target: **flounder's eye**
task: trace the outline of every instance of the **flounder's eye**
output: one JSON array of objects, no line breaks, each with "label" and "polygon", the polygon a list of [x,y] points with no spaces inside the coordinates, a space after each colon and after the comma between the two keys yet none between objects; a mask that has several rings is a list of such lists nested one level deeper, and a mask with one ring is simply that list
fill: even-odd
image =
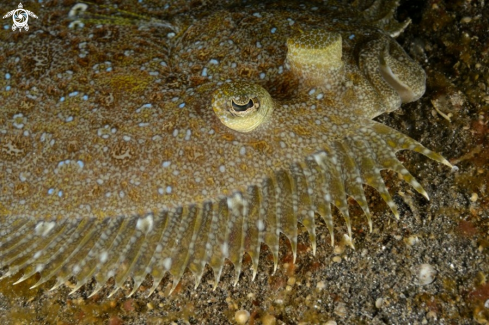
[{"label": "flounder's eye", "polygon": [[260,106],[259,100],[255,97],[256,98],[250,98],[247,102],[242,100],[242,98],[235,98],[231,99],[231,112],[237,115],[249,114],[249,112],[258,110]]},{"label": "flounder's eye", "polygon": [[252,131],[267,121],[270,117],[273,110],[273,101],[269,93],[262,87],[256,84],[240,82],[234,83],[227,83],[223,85],[217,90],[213,94],[212,106],[215,113],[222,123],[233,130],[246,133]]}]

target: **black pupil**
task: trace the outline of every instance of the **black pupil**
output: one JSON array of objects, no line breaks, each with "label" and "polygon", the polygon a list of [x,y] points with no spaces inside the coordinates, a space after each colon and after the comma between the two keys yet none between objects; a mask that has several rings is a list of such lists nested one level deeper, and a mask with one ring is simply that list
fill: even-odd
[{"label": "black pupil", "polygon": [[247,110],[252,107],[253,107],[254,104],[251,98],[248,103],[243,105],[240,105],[235,103],[233,99],[232,102],[232,106],[234,110],[238,112],[242,112]]}]

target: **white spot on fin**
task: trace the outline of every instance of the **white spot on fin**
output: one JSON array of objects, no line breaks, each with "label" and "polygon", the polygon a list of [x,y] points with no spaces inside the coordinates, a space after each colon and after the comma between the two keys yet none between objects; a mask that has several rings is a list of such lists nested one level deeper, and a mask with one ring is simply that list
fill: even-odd
[{"label": "white spot on fin", "polygon": [[143,233],[147,234],[152,231],[154,222],[153,220],[153,216],[150,214],[146,216],[146,217],[138,219],[137,224],[136,226],[138,230],[142,231]]},{"label": "white spot on fin", "polygon": [[100,263],[102,263],[102,264],[106,262],[108,258],[108,253],[105,251],[103,251],[100,255],[99,260],[100,258]]},{"label": "white spot on fin", "polygon": [[265,229],[265,224],[262,220],[258,220],[257,223],[257,227],[259,231],[264,231]]},{"label": "white spot on fin", "polygon": [[49,222],[41,221],[36,225],[35,230],[36,234],[44,237],[54,228],[55,224],[55,222],[53,221]]},{"label": "white spot on fin", "polygon": [[228,243],[224,242],[226,243],[223,243],[221,249],[224,257],[227,258],[229,255],[229,248]]},{"label": "white spot on fin", "polygon": [[167,258],[163,261],[163,265],[167,271],[168,270],[171,268],[172,263],[172,259],[169,257]]}]

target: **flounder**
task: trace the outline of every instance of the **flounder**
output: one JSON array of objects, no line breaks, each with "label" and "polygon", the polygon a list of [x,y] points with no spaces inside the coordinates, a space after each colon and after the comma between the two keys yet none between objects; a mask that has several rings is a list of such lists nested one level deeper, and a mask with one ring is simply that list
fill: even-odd
[{"label": "flounder", "polygon": [[[217,285],[226,258],[234,264],[237,283],[245,252],[251,257],[254,278],[257,270],[261,244],[267,244],[277,266],[280,233],[289,239],[295,260],[299,222],[307,229],[314,252],[316,248],[316,214],[324,220],[334,242],[332,207],[337,207],[352,238],[347,199],[351,196],[364,211],[371,229],[372,223],[363,185],[375,187],[397,218],[399,214],[379,172],[384,169],[394,170],[420,194],[429,196],[394,154],[400,150],[412,150],[453,168],[446,159],[412,139],[371,119],[420,98],[425,90],[425,72],[394,39],[410,23],[393,20],[397,1],[369,1],[316,3],[276,2],[219,2],[194,7],[177,1],[157,9],[134,4],[129,9],[78,3],[68,12],[51,2],[35,11],[40,21],[27,33],[9,34],[10,39],[1,43],[0,74],[5,77],[0,84],[0,264],[6,277],[25,270],[19,282],[39,272],[41,276],[37,286],[55,277],[54,289],[72,278],[77,282],[74,291],[95,278],[95,294],[113,277],[115,293],[128,279],[134,280],[132,295],[149,273],[153,279],[150,295],[168,271],[176,285],[187,268],[195,275],[197,286],[207,265],[213,269]],[[147,18],[150,13],[167,19]]]}]

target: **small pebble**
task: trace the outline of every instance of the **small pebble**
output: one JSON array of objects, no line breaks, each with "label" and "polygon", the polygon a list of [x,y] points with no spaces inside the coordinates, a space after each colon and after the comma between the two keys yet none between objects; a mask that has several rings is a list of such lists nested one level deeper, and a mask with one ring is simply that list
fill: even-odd
[{"label": "small pebble", "polygon": [[342,317],[346,317],[347,315],[347,313],[346,304],[341,302],[337,304],[334,310],[334,313],[339,316]]},{"label": "small pebble", "polygon": [[324,289],[326,286],[324,281],[320,281],[319,283],[318,281],[316,288],[320,290]]},{"label": "small pebble", "polygon": [[333,320],[330,320],[325,323],[323,324],[326,325],[337,325],[337,322]]},{"label": "small pebble", "polygon": [[474,192],[474,194],[473,192],[470,199],[472,202],[476,202],[478,199],[478,194]]},{"label": "small pebble", "polygon": [[124,323],[122,319],[116,316],[114,316],[110,318],[108,322],[109,325],[123,325],[123,323]]},{"label": "small pebble", "polygon": [[130,300],[126,300],[123,304],[123,309],[127,312],[133,312],[135,311],[134,300],[132,299],[128,299]]},{"label": "small pebble", "polygon": [[275,316],[268,314],[261,318],[263,325],[274,325],[276,324],[276,320]]},{"label": "small pebble", "polygon": [[340,263],[342,259],[341,258],[340,256],[336,256],[332,258],[333,262],[338,263]]},{"label": "small pebble", "polygon": [[427,313],[426,317],[429,319],[436,320],[437,318],[436,312],[432,311],[431,311]]},{"label": "small pebble", "polygon": [[418,285],[425,285],[429,284],[433,282],[436,275],[436,270],[429,264],[421,264],[417,273],[418,279]]},{"label": "small pebble", "polygon": [[377,300],[376,298],[375,304],[376,308],[380,309],[382,306],[384,299],[382,298],[378,298]]},{"label": "small pebble", "polygon": [[416,235],[411,235],[413,236],[409,236],[409,237],[404,239],[405,244],[407,244],[409,246],[413,246],[419,242],[419,237]]},{"label": "small pebble", "polygon": [[484,307],[488,309],[489,309],[489,299],[485,301]]},{"label": "small pebble", "polygon": [[287,282],[288,285],[290,286],[294,286],[296,282],[296,278],[294,277],[290,277]]},{"label": "small pebble", "polygon": [[342,246],[336,245],[334,248],[333,253],[336,255],[342,254],[344,252],[345,248],[345,247],[343,244]]},{"label": "small pebble", "polygon": [[240,310],[235,313],[235,319],[238,324],[246,324],[250,317],[250,313],[246,310]]}]

